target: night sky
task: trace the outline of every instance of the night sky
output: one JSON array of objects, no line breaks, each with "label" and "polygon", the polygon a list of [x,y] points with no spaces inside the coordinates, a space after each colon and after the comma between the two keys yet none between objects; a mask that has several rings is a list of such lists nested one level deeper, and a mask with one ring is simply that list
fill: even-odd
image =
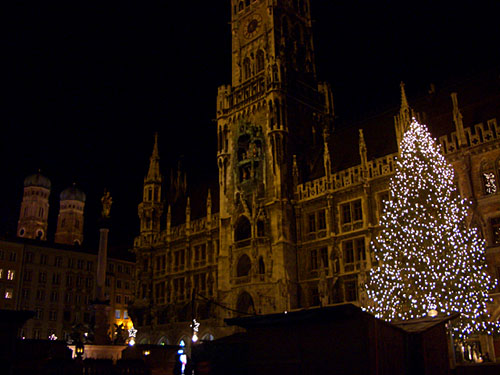
[{"label": "night sky", "polygon": [[[3,123],[0,147],[2,168],[0,208],[0,235],[14,234],[16,230],[24,178],[40,169],[52,182],[49,238],[53,238],[60,192],[74,182],[87,194],[85,241],[89,247],[97,244],[97,220],[100,208],[99,200],[105,187],[113,195],[111,246],[131,248],[133,238],[138,232],[137,204],[141,201],[142,182],[147,169],[155,130],[159,133],[162,172],[168,177],[181,159],[188,176],[188,184],[196,184],[216,174],[216,129],[214,120],[217,86],[230,83],[230,17],[228,0],[211,1],[116,2],[60,1],[44,2],[36,1],[10,2],[0,10],[4,17],[1,91],[0,118]],[[331,83],[335,102],[337,127],[347,126],[369,115],[397,106],[399,101],[399,81],[405,81],[409,99],[427,92],[430,83],[442,85],[497,65],[500,54],[499,6],[490,2],[387,2],[314,0],[312,4],[318,78]]]}]

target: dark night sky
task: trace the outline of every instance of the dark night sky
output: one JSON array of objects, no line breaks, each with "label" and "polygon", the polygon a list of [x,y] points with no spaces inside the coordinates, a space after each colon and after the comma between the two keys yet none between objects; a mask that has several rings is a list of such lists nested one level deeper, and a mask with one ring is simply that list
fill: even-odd
[{"label": "dark night sky", "polygon": [[[216,173],[216,146],[215,107],[217,87],[230,82],[230,20],[228,0],[211,1],[115,2],[61,1],[43,2],[37,1],[11,2],[2,10],[4,21],[1,89],[3,93],[0,110],[3,131],[0,140],[2,171],[0,209],[0,234],[15,233],[24,178],[39,169],[52,180],[51,218],[49,232],[53,237],[60,191],[74,182],[87,194],[85,241],[91,246],[97,243],[98,202],[106,186],[113,196],[111,245],[129,247],[138,230],[137,205],[140,201],[143,176],[146,172],[155,130],[159,132],[162,172],[168,176],[181,157],[188,174],[188,183],[194,184]],[[399,81],[405,81],[409,98],[425,92],[431,82],[438,85],[497,65],[500,52],[499,7],[491,2],[391,2],[314,0],[312,4],[318,77],[332,84],[338,126],[345,126],[365,116],[397,105],[399,100]]]}]

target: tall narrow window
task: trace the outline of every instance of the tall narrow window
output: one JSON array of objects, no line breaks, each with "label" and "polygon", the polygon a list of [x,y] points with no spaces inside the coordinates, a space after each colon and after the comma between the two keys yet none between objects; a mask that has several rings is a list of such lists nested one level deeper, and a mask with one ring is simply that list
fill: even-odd
[{"label": "tall narrow window", "polygon": [[315,232],[316,230],[316,223],[315,214],[313,213],[308,215],[308,226],[309,232]]},{"label": "tall narrow window", "polygon": [[343,232],[350,231],[361,228],[363,224],[363,220],[362,203],[361,199],[340,205],[341,217],[341,228]]},{"label": "tall narrow window", "polygon": [[310,251],[310,268],[311,270],[315,270],[318,269],[318,264],[317,251],[318,250],[314,249]]},{"label": "tall narrow window", "polygon": [[244,254],[239,258],[237,266],[237,277],[247,276],[250,272],[251,266],[251,261],[249,257],[245,254]]},{"label": "tall narrow window", "polygon": [[263,256],[259,257],[259,274],[263,275],[264,273],[265,275],[265,265],[262,257]]},{"label": "tall narrow window", "polygon": [[322,210],[318,212],[318,230],[321,230],[326,229],[326,221],[325,212],[326,211]]},{"label": "tall narrow window", "polygon": [[349,279],[351,280],[346,280],[344,283],[345,297],[345,301],[349,302],[350,301],[356,301],[357,299],[357,283],[355,279]]},{"label": "tall narrow window", "polygon": [[244,80],[246,80],[250,78],[251,74],[251,65],[250,60],[249,58],[245,58],[243,64],[243,76]]},{"label": "tall narrow window", "polygon": [[263,71],[265,67],[264,54],[265,53],[261,50],[260,49],[257,53],[256,58],[256,71],[259,72]]}]

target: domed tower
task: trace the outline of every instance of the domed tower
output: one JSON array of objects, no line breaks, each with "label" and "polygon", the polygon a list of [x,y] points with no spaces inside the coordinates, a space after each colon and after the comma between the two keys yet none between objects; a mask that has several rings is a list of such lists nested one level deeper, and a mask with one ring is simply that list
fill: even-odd
[{"label": "domed tower", "polygon": [[83,240],[83,232],[84,210],[86,195],[74,185],[62,191],[60,195],[60,208],[58,217],[57,230],[55,236],[55,242],[57,243],[71,245],[80,245]]},{"label": "domed tower", "polygon": [[29,176],[24,180],[24,190],[17,230],[17,234],[19,237],[35,239],[46,240],[47,236],[49,201],[51,183],[49,179],[39,172]]}]

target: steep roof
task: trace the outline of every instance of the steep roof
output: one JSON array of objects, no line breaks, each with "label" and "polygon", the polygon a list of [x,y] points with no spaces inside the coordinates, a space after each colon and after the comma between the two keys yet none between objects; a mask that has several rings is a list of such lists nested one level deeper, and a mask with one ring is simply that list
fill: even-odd
[{"label": "steep roof", "polygon": [[[427,125],[433,137],[437,138],[455,131],[451,93],[456,92],[458,97],[458,106],[463,118],[464,127],[468,127],[487,120],[500,117],[500,67],[442,87],[431,87],[427,95],[416,98],[408,98],[409,107],[418,115],[421,122]],[[365,139],[367,146],[367,155],[369,160],[397,152],[397,143],[394,122],[394,118],[399,112],[399,108],[392,108],[384,112],[350,124],[340,124],[330,136],[328,145],[332,164],[332,173],[360,164],[359,145],[359,129],[363,129]],[[317,150],[313,157],[316,161],[310,176],[311,180],[324,175],[323,159],[321,156],[324,150]]]}]

